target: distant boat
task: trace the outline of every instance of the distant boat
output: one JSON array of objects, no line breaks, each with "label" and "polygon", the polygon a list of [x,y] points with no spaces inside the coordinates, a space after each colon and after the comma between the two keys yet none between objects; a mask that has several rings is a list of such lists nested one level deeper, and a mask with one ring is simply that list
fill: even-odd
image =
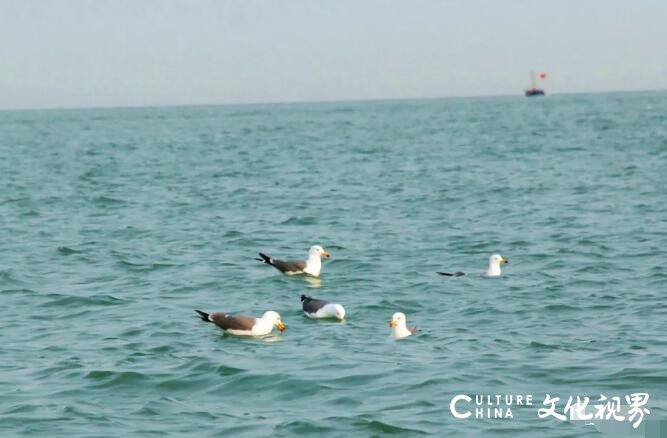
[{"label": "distant boat", "polygon": [[544,90],[532,87],[526,90],[525,91],[525,96],[528,97],[541,96],[545,96],[545,94]]},{"label": "distant boat", "polygon": [[[525,97],[545,96],[545,93],[543,89],[538,87],[537,80],[535,73],[531,71],[531,86],[525,90]],[[542,80],[546,79],[547,76],[546,73],[539,73],[539,79]]]}]

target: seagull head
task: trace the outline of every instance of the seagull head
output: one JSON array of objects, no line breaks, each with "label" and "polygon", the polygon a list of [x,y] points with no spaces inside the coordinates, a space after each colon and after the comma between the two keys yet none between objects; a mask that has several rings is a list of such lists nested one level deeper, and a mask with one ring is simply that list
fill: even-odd
[{"label": "seagull head", "polygon": [[309,256],[314,256],[322,258],[322,257],[329,258],[330,256],[329,252],[326,251],[323,247],[319,245],[312,246],[309,252]]},{"label": "seagull head", "polygon": [[405,327],[406,325],[406,317],[404,313],[400,312],[395,312],[397,313],[394,313],[390,322],[389,323],[389,327],[396,329],[396,328]]},{"label": "seagull head", "polygon": [[490,265],[494,265],[507,264],[509,263],[509,260],[505,258],[498,254],[495,254],[490,257],[489,262]]},{"label": "seagull head", "polygon": [[345,318],[346,312],[343,306],[339,304],[334,304],[336,318],[337,318],[342,321]]},{"label": "seagull head", "polygon": [[278,328],[281,332],[285,330],[285,325],[282,323],[280,315],[277,312],[273,311],[268,311],[263,314],[262,319],[269,322],[273,325]]}]

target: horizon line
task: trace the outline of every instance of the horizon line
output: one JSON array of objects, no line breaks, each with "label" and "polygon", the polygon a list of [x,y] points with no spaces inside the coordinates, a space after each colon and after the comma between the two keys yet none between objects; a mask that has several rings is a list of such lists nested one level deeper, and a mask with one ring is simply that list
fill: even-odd
[{"label": "horizon line", "polygon": [[[428,100],[447,100],[484,98],[482,99],[495,98],[520,97],[525,98],[524,94],[493,94],[491,95],[459,95],[426,97],[422,96],[406,97],[351,98],[333,99],[296,100],[243,102],[208,103],[170,104],[104,105],[62,106],[52,106],[21,108],[0,108],[0,112],[11,112],[60,111],[91,110],[145,109],[150,108],[181,108],[204,107],[237,106],[255,106],[288,105],[329,104],[359,103],[368,102],[394,102]],[[563,92],[557,93],[547,93],[546,97],[555,96],[582,95],[589,94],[613,94],[655,92],[666,92],[667,88],[650,88],[648,89],[629,89]]]}]

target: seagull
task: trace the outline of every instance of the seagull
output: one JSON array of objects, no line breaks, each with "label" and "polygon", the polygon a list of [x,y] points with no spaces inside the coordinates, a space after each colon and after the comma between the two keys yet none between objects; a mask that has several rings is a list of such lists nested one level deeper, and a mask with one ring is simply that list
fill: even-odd
[{"label": "seagull", "polygon": [[[505,258],[498,254],[493,254],[489,259],[489,265],[487,271],[482,275],[489,277],[496,277],[501,275],[501,271],[500,264],[508,264],[509,260]],[[458,271],[456,272],[436,272],[439,274],[445,276],[454,277],[463,276],[467,274],[463,272]]]},{"label": "seagull", "polygon": [[408,328],[406,325],[406,317],[404,313],[400,312],[393,313],[392,319],[389,323],[389,325],[392,329],[392,334],[391,336],[395,339],[399,339],[404,338],[417,333],[417,328],[415,327]]},{"label": "seagull", "polygon": [[319,245],[316,245],[310,248],[308,259],[304,261],[284,261],[270,257],[260,252],[259,255],[262,258],[255,258],[259,261],[273,266],[284,274],[288,275],[307,274],[315,277],[319,277],[322,267],[321,258],[324,257],[329,258],[330,254]]},{"label": "seagull", "polygon": [[245,316],[235,316],[224,313],[214,313],[210,314],[199,310],[195,310],[199,315],[203,321],[212,323],[223,329],[227,333],[234,335],[245,336],[262,336],[270,334],[275,326],[281,332],[285,330],[285,326],[281,321],[280,315],[274,311],[266,311],[261,318],[257,318]]},{"label": "seagull", "polygon": [[316,299],[305,295],[301,295],[302,308],[306,316],[313,319],[326,318],[336,318],[340,320],[344,320],[346,312],[341,304],[335,303],[320,299]]}]

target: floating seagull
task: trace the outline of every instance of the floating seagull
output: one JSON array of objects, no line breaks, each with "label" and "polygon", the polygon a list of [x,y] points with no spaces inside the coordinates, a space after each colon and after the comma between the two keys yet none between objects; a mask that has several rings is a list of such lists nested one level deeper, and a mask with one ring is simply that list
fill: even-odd
[{"label": "floating seagull", "polygon": [[321,260],[322,257],[330,258],[329,253],[320,246],[318,245],[311,247],[307,261],[285,261],[272,258],[262,253],[259,253],[260,257],[255,259],[272,266],[273,266],[284,274],[288,275],[307,274],[315,277],[319,277],[322,265]]},{"label": "floating seagull", "polygon": [[[508,264],[509,260],[505,258],[498,254],[495,254],[490,257],[489,261],[489,265],[487,271],[483,274],[484,276],[495,277],[501,275],[501,271],[500,264]],[[467,274],[459,271],[457,272],[448,273],[446,272],[436,272],[441,275],[453,277],[459,276],[463,276]]]},{"label": "floating seagull", "polygon": [[340,320],[344,320],[346,312],[342,305],[337,303],[333,303],[325,300],[317,299],[304,295],[301,295],[302,308],[306,316],[313,319],[324,318],[336,318]]},{"label": "floating seagull", "polygon": [[406,325],[406,317],[404,313],[400,312],[393,313],[392,319],[389,323],[389,327],[393,328],[392,333],[392,337],[395,339],[400,339],[417,333],[417,328],[415,327],[408,328]]},{"label": "floating seagull", "polygon": [[280,315],[274,311],[266,311],[261,318],[257,318],[245,316],[235,316],[224,313],[216,313],[210,314],[199,310],[195,310],[200,316],[203,321],[210,322],[221,328],[227,333],[234,335],[245,336],[261,336],[268,335],[272,331],[274,326],[278,328],[281,332],[285,330],[285,326],[281,321]]}]

